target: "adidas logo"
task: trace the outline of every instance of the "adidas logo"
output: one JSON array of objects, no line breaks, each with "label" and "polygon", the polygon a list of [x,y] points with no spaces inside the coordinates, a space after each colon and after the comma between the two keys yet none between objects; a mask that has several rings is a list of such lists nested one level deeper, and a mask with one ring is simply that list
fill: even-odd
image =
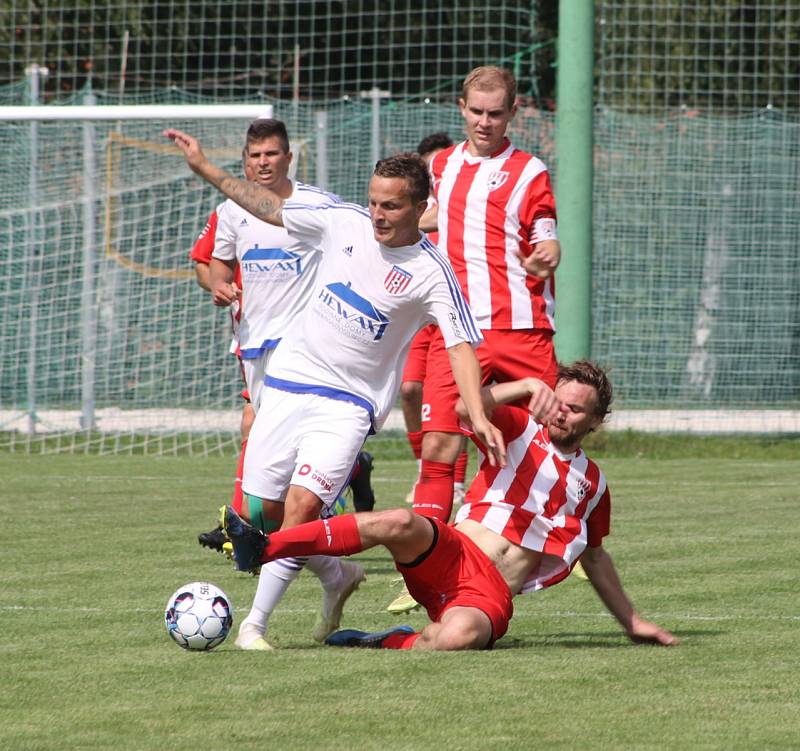
[{"label": "adidas logo", "polygon": [[243,226],[248,226],[248,222],[247,222],[246,218],[243,218],[239,225],[240,227]]}]

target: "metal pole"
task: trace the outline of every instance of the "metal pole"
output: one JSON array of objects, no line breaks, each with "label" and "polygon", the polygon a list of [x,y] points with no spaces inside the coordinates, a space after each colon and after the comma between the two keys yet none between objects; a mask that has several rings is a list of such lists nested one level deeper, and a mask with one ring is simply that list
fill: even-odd
[{"label": "metal pole", "polygon": [[[38,123],[34,121],[30,123],[29,144],[30,151],[29,162],[29,209],[30,213],[29,234],[29,278],[26,286],[29,305],[28,327],[28,351],[26,381],[26,388],[28,419],[28,430],[30,434],[36,433],[37,413],[36,373],[37,363],[38,329],[38,312],[41,276],[39,246],[38,207],[39,202],[38,191]],[[40,76],[47,76],[47,68],[34,63],[25,69],[29,87],[29,104],[31,108],[38,105],[40,92]]]},{"label": "metal pole", "polygon": [[360,91],[361,98],[370,98],[372,103],[371,134],[371,160],[373,166],[381,157],[380,132],[380,100],[391,96],[391,92],[374,87],[368,91]]},{"label": "metal pole", "polygon": [[556,181],[560,239],[562,247],[562,260],[556,275],[557,285],[556,324],[558,332],[555,341],[558,360],[568,362],[591,355],[592,251],[592,149],[594,0],[560,0],[559,11],[557,104],[556,119],[557,177]]},{"label": "metal pole", "polygon": [[[95,294],[96,263],[95,190],[95,133],[94,124],[90,121],[84,121],[83,126],[83,232],[81,310],[81,363],[82,385],[82,408],[80,425],[83,430],[88,431],[95,429],[95,390],[97,339],[97,318]],[[84,105],[95,105],[95,97],[88,93],[84,98]]]},{"label": "metal pole", "polygon": [[328,183],[328,174],[327,129],[327,111],[320,110],[315,112],[316,122],[316,186],[327,191]]}]

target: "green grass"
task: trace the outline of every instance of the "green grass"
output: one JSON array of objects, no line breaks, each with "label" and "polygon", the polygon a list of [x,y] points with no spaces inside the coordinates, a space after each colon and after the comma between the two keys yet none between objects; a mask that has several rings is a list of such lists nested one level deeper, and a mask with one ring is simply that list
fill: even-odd
[{"label": "green grass", "polygon": [[[49,456],[0,455],[0,624],[0,750],[88,749],[354,749],[796,749],[800,743],[800,662],[797,656],[798,601],[797,488],[800,483],[800,462],[788,452],[763,450],[755,460],[734,450],[728,460],[712,440],[696,451],[669,450],[670,459],[653,459],[638,450],[602,460],[613,494],[612,536],[606,542],[638,611],[674,631],[683,641],[675,650],[628,644],[587,583],[569,580],[551,590],[517,599],[510,631],[491,653],[426,654],[329,649],[317,646],[309,636],[319,601],[319,586],[310,574],[301,575],[271,620],[270,639],[280,649],[267,655],[237,651],[231,639],[212,653],[188,653],[176,647],[165,634],[162,612],[169,593],[185,582],[206,578],[228,591],[240,618],[249,606],[256,582],[195,543],[196,533],[213,525],[215,507],[228,498],[233,458]],[[398,622],[383,609],[397,591],[392,564],[382,549],[358,555],[370,576],[347,609],[345,625],[377,630]],[[381,508],[398,505],[410,485],[415,465],[376,440],[375,484]],[[402,621],[422,627],[425,617],[415,613]]]}]

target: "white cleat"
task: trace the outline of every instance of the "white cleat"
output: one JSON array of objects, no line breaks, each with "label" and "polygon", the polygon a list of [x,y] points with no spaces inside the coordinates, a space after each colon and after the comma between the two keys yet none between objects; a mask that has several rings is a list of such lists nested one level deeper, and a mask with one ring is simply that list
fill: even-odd
[{"label": "white cleat", "polygon": [[234,643],[239,648],[243,650],[256,651],[274,651],[274,647],[267,642],[264,637],[265,635],[259,631],[257,627],[246,622],[241,624],[238,635]]},{"label": "white cleat", "polygon": [[353,592],[358,589],[361,583],[366,580],[366,575],[363,569],[358,563],[341,560],[342,570],[342,580],[339,586],[334,590],[324,592],[322,612],[312,632],[312,638],[318,642],[322,642],[331,634],[339,629],[344,605]]},{"label": "white cleat", "polygon": [[411,505],[413,504],[414,500],[415,493],[416,487],[416,482],[407,494],[405,498],[405,503]]}]

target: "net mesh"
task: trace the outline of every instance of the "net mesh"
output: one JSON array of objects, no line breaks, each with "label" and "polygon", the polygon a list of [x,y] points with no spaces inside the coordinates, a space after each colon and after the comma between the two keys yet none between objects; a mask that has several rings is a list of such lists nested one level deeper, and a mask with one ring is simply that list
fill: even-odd
[{"label": "net mesh", "polygon": [[[596,41],[593,356],[610,367],[618,396],[615,424],[639,428],[800,432],[800,282],[797,262],[800,135],[800,2],[717,3],[599,1],[596,5]],[[218,451],[237,445],[239,374],[227,352],[229,322],[195,283],[187,253],[220,197],[191,175],[160,134],[174,124],[198,135],[220,163],[236,171],[246,123],[239,121],[152,122],[137,120],[116,123],[0,123],[0,175],[9,188],[0,195],[0,295],[0,446],[41,450]],[[48,65],[38,102],[80,104],[90,89],[98,104],[267,102],[290,127],[299,179],[313,183],[327,174],[326,188],[349,200],[363,201],[370,161],[372,107],[362,93],[374,87],[391,93],[380,103],[380,152],[412,149],[423,135],[442,129],[459,138],[463,125],[454,101],[465,72],[486,61],[512,67],[520,80],[521,108],[510,133],[516,144],[541,156],[558,180],[554,138],[555,12],[531,2],[351,2],[343,3],[231,2],[88,2],[76,10],[45,0],[36,5],[9,3],[0,33],[0,104],[28,103],[32,92],[24,71],[33,62]],[[320,159],[318,112],[325,112],[325,160]]]}]

